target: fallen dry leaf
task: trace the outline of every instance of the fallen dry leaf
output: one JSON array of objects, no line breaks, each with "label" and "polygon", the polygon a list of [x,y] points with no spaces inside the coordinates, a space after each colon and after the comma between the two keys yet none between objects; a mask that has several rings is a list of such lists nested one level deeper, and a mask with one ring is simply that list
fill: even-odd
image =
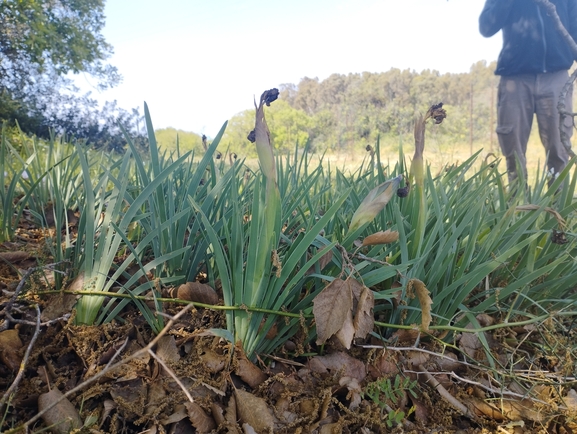
[{"label": "fallen dry leaf", "polygon": [[212,403],[211,401],[211,414],[217,425],[221,425],[225,422],[224,411],[223,407],[218,403],[213,401]]},{"label": "fallen dry leaf", "polygon": [[156,416],[161,409],[160,405],[166,396],[166,391],[164,388],[163,381],[156,379],[148,385],[147,402],[146,407],[145,414],[151,416]]},{"label": "fallen dry leaf", "polygon": [[229,433],[237,433],[240,431],[236,428],[238,427],[237,421],[238,419],[237,412],[237,408],[235,395],[233,394],[230,398],[227,404],[224,417],[225,417],[226,424]]},{"label": "fallen dry leaf", "polygon": [[11,263],[19,262],[28,259],[30,256],[30,254],[26,252],[22,251],[13,251],[11,252],[0,252],[0,260],[5,261]]},{"label": "fallen dry leaf", "polygon": [[0,361],[5,364],[8,368],[14,372],[18,371],[23,356],[20,353],[20,349],[24,346],[19,336],[18,331],[14,329],[11,329],[0,332]]},{"label": "fallen dry leaf", "polygon": [[317,335],[316,343],[320,345],[341,329],[351,311],[353,303],[353,299],[350,286],[340,278],[336,278],[319,293],[313,301],[313,312],[315,319]]},{"label": "fallen dry leaf", "polygon": [[329,424],[325,424],[320,427],[319,434],[338,434],[342,433],[342,428],[341,424],[337,423],[327,423]]},{"label": "fallen dry leaf", "polygon": [[72,312],[72,310],[79,297],[78,295],[65,293],[62,293],[50,296],[45,299],[47,300],[44,308],[41,314],[41,322],[49,321],[63,316]]},{"label": "fallen dry leaf", "polygon": [[176,341],[174,336],[170,335],[165,335],[160,338],[157,345],[156,354],[163,362],[168,363],[175,363],[179,361],[181,357],[178,349],[176,345]]},{"label": "fallen dry leaf", "polygon": [[166,426],[167,425],[178,422],[183,419],[187,417],[188,415],[185,405],[181,404],[175,406],[173,413],[160,421],[161,424]]},{"label": "fallen dry leaf", "polygon": [[242,426],[244,434],[258,434],[252,426],[247,423],[243,423]]},{"label": "fallen dry leaf", "polygon": [[169,292],[170,297],[175,297],[179,299],[211,305],[216,305],[218,302],[218,295],[214,289],[208,285],[198,282],[188,282],[181,285],[174,292],[174,289]]},{"label": "fallen dry leaf", "polygon": [[265,373],[251,362],[246,356],[240,342],[235,345],[235,356],[238,362],[237,368],[234,372],[253,389],[257,387],[265,381],[268,377]]},{"label": "fallen dry leaf", "polygon": [[[459,348],[469,356],[475,358],[478,350],[482,349],[483,345],[477,333],[463,333],[460,338],[459,343]],[[494,322],[493,318],[488,315],[484,314],[478,314],[476,318],[480,326],[485,327],[493,324]],[[464,328],[471,329],[475,329],[478,327],[470,323]],[[492,341],[489,334],[484,333],[485,338],[490,342]]]},{"label": "fallen dry leaf", "polygon": [[346,313],[344,322],[341,327],[337,332],[335,336],[341,343],[346,349],[350,349],[353,339],[355,335],[355,329],[353,321],[353,315],[351,309]]},{"label": "fallen dry leaf", "polygon": [[187,410],[190,421],[198,433],[208,433],[216,429],[216,424],[213,418],[204,411],[201,406],[194,402],[189,402],[189,401],[184,404]]},{"label": "fallen dry leaf", "polygon": [[343,352],[336,352],[325,356],[316,356],[310,359],[307,366],[311,371],[322,374],[330,374],[332,375],[340,371],[342,372],[342,376],[351,377],[356,379],[360,382],[362,382],[366,376],[366,369],[364,363],[359,360],[354,358]]},{"label": "fallen dry leaf", "polygon": [[387,244],[395,242],[399,239],[399,233],[396,231],[387,230],[385,231],[380,231],[370,235],[364,238],[362,245],[365,246],[383,244]]},{"label": "fallen dry leaf", "polygon": [[242,423],[249,424],[258,434],[272,432],[274,425],[274,419],[265,401],[261,398],[257,397],[252,394],[241,389],[235,389],[236,404],[238,417]]},{"label": "fallen dry leaf", "polygon": [[[321,251],[329,250],[318,260],[319,270],[323,271],[322,270],[332,261],[333,256],[332,249],[328,249],[327,245],[318,250]],[[315,264],[308,269],[306,273],[307,275],[315,272],[316,264]]]},{"label": "fallen dry leaf", "polygon": [[205,348],[203,353],[199,356],[207,370],[212,373],[216,373],[222,371],[224,368],[228,356],[219,354],[210,348]]},{"label": "fallen dry leaf", "polygon": [[63,398],[63,394],[57,389],[52,389],[51,391],[41,394],[38,398],[38,411],[42,411],[51,405],[56,401],[61,400],[55,406],[42,415],[42,419],[52,432],[58,433],[67,434],[74,429],[78,429],[82,427],[82,422],[78,412],[71,402],[65,398]]},{"label": "fallen dry leaf", "polygon": [[354,316],[353,324],[355,332],[355,337],[363,339],[371,332],[373,331],[374,325],[374,317],[373,313],[374,303],[374,297],[373,292],[363,284],[360,296],[358,300]]},{"label": "fallen dry leaf", "polygon": [[362,391],[361,386],[356,378],[348,377],[341,377],[339,381],[339,385],[347,388],[348,390],[347,398],[349,401],[349,409],[354,410],[360,406],[361,400]]}]

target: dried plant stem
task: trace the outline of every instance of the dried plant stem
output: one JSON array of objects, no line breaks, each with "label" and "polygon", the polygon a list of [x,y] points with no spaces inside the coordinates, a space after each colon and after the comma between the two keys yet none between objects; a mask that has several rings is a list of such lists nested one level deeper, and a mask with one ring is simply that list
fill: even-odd
[{"label": "dried plant stem", "polygon": [[[36,322],[27,321],[23,320],[19,320],[12,317],[10,313],[15,302],[29,277],[35,272],[40,269],[49,268],[53,269],[53,267],[61,263],[54,263],[39,267],[29,268],[24,274],[18,284],[12,296],[0,314],[3,313],[6,317],[6,319],[2,325],[0,325],[0,332],[9,328],[10,322],[23,324],[35,326]],[[41,326],[50,324],[51,322],[55,322],[61,319],[59,318],[45,323],[41,323]],[[55,293],[60,293],[60,291],[55,291]]]},{"label": "dried plant stem", "polygon": [[56,406],[59,402],[80,391],[86,387],[94,383],[109,372],[147,353],[157,344],[161,337],[165,335],[179,318],[192,308],[192,304],[184,308],[177,314],[168,321],[166,325],[152,341],[147,345],[119,362],[104,369],[98,373],[62,395],[59,400],[55,401],[33,417],[21,425],[6,431],[5,434],[13,434],[25,430],[33,423],[39,419],[48,411]]},{"label": "dried plant stem", "polygon": [[194,400],[184,385],[178,378],[172,370],[165,364],[163,360],[156,355],[150,348],[148,352],[166,371],[175,381],[192,404],[194,402]]},{"label": "dried plant stem", "polygon": [[19,384],[22,379],[31,351],[39,335],[41,326],[40,319],[41,313],[38,305],[35,305],[37,316],[36,327],[33,335],[28,345],[22,360],[16,377],[8,389],[5,393],[0,400],[0,411],[2,411],[4,405],[10,400],[12,395],[16,390]]},{"label": "dried plant stem", "polygon": [[419,373],[423,375],[426,379],[428,384],[432,387],[446,400],[454,407],[466,416],[473,420],[477,419],[475,415],[461,402],[450,394],[433,376],[422,365],[418,365]]},{"label": "dried plant stem", "polygon": [[[474,385],[496,395],[507,396],[513,397],[514,398],[525,399],[529,398],[527,394],[523,394],[512,392],[508,390],[498,389],[490,387],[478,382],[462,377],[458,375],[453,371],[447,372],[434,372],[428,371],[429,374],[434,375],[448,375],[452,377],[461,382]],[[546,405],[550,405],[550,403],[536,398],[532,396],[530,398],[533,402],[537,402]],[[420,371],[404,370],[403,372],[407,373],[411,373],[422,374],[422,372]],[[562,406],[557,407],[562,410],[566,410],[566,408]]]}]

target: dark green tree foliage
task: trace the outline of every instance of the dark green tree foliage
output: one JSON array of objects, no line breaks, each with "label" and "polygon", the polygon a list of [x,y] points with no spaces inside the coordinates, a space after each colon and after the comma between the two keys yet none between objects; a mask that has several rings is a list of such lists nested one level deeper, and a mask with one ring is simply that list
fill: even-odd
[{"label": "dark green tree foliage", "polygon": [[29,68],[33,67],[38,72],[54,71],[59,76],[69,72],[78,73],[83,71],[99,78],[102,86],[114,85],[120,78],[115,68],[104,62],[112,54],[112,47],[104,39],[100,33],[105,23],[103,0],[4,0],[0,6],[0,50],[1,56],[0,69],[3,79],[3,84],[22,84],[27,81]]},{"label": "dark green tree foliage", "polygon": [[26,132],[45,137],[53,130],[85,141],[93,146],[121,151],[125,144],[116,120],[124,122],[127,128],[134,130],[139,118],[138,113],[119,109],[115,103],[108,103],[102,109],[89,94],[80,96],[67,74],[85,72],[98,80],[98,87],[102,89],[118,84],[121,78],[116,68],[105,62],[112,53],[112,48],[100,33],[104,25],[104,0],[3,0],[0,4],[0,121],[18,124]]}]

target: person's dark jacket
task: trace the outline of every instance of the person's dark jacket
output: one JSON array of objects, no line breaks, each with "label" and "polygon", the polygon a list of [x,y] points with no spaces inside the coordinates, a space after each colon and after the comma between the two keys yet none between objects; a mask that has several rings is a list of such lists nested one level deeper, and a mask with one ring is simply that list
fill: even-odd
[{"label": "person's dark jacket", "polygon": [[[480,33],[486,37],[492,36],[500,30],[503,30],[503,47],[498,59],[495,74],[504,76],[552,72],[569,69],[575,59],[568,44],[555,26],[553,20],[544,8],[540,6],[533,0],[487,0],[479,19]],[[556,7],[562,23],[577,42],[577,0],[550,0]]]}]

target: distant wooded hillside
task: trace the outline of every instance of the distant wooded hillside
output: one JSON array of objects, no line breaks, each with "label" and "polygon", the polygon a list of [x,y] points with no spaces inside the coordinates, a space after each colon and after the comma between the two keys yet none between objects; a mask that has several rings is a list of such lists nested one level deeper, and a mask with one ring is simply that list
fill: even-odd
[{"label": "distant wooded hillside", "polygon": [[[342,151],[374,144],[379,136],[382,143],[398,143],[412,133],[413,120],[416,113],[424,113],[430,105],[443,102],[448,114],[448,120],[434,130],[435,139],[449,145],[481,142],[487,146],[490,142],[493,128],[498,78],[493,73],[496,64],[480,61],[473,65],[468,73],[450,73],[442,74],[437,71],[426,70],[419,72],[394,68],[381,73],[334,74],[323,80],[305,77],[297,84],[284,84],[279,87],[281,94],[279,103],[272,104],[267,113],[267,119],[275,147],[281,151],[293,151],[298,140],[300,147],[308,140],[314,149]],[[234,151],[249,155],[254,152],[245,135],[252,129],[254,110],[248,110],[238,114],[231,119],[222,144]]]},{"label": "distant wooded hillside", "polygon": [[[412,129],[416,113],[424,113],[430,105],[443,102],[448,116],[445,122],[430,129],[429,139],[444,147],[469,146],[473,149],[485,148],[498,149],[497,140],[495,133],[497,88],[499,77],[494,75],[495,63],[480,61],[472,65],[468,73],[441,73],[429,70],[419,72],[393,68],[386,72],[376,73],[334,74],[323,80],[305,77],[297,84],[283,84],[279,86],[280,99],[267,110],[267,119],[274,146],[281,152],[293,152],[298,141],[299,148],[309,141],[314,150],[349,151],[361,149],[369,144],[373,146],[379,136],[382,146],[396,146],[400,143],[412,143]],[[254,126],[254,109],[249,109],[238,114],[230,119],[221,147],[251,158],[256,155],[254,147],[245,137]],[[197,149],[201,149],[200,136],[195,137]],[[175,138],[174,133],[170,139],[174,144]]]}]

